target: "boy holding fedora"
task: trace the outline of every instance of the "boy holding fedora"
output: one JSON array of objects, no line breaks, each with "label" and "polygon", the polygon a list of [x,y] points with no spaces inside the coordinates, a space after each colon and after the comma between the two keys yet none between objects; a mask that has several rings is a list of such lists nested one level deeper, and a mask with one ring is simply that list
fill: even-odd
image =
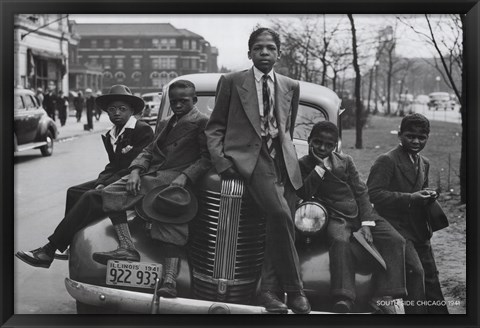
[{"label": "boy holding fedora", "polygon": [[[132,242],[125,211],[134,208],[147,194],[147,206],[142,206],[143,212],[151,213],[149,204],[151,200],[150,196],[157,199],[158,193],[164,201],[168,198],[177,202],[184,203],[187,196],[183,189],[195,183],[211,166],[209,154],[206,143],[205,128],[208,118],[197,109],[195,105],[197,101],[194,84],[186,80],[178,80],[170,85],[168,93],[173,116],[159,123],[154,141],[142,151],[129,167],[130,173],[102,190],[103,209],[111,219],[119,240],[119,246],[116,250],[105,252],[98,252],[93,254],[93,259],[99,263],[106,264],[108,260],[121,260],[140,261],[140,256]],[[159,227],[155,223],[153,228],[152,237],[166,243],[180,246],[186,244],[187,232],[186,222],[180,220],[184,227],[172,225]],[[176,296],[175,280],[178,270],[178,257],[173,254],[165,260],[165,277],[162,288],[168,291],[163,296]],[[169,185],[168,189],[161,192],[161,186]],[[157,221],[165,220],[165,216],[157,216]],[[184,204],[185,208],[189,209],[188,205]],[[190,212],[189,220],[193,217]]]},{"label": "boy holding fedora", "polygon": [[[366,185],[360,180],[359,175],[352,158],[348,155],[334,152],[337,145],[339,136],[338,129],[332,122],[322,121],[314,125],[308,138],[309,154],[299,160],[304,185],[297,194],[304,200],[317,199],[329,210],[329,219],[326,231],[330,244],[329,250],[331,281],[331,292],[334,299],[333,311],[341,313],[351,312],[355,299],[355,273],[354,260],[350,240],[353,234],[355,239],[387,267],[375,271],[375,280],[376,286],[372,301],[372,305],[385,311],[389,308],[382,306],[387,303],[379,301],[388,298],[400,298],[406,295],[404,265],[404,250],[405,240],[389,223],[373,211],[369,199]],[[374,243],[378,249],[381,257],[372,251]]]},{"label": "boy holding fedora", "polygon": [[144,101],[140,98],[132,95],[131,91],[124,85],[116,85],[111,87],[109,93],[96,99],[100,107],[107,112],[111,121],[114,125],[102,138],[109,158],[109,162],[96,180],[91,181],[69,188],[67,192],[67,196],[65,216],[49,239],[48,243],[42,247],[28,252],[20,251],[16,253],[17,257],[28,264],[38,267],[50,268],[56,250],[65,251],[76,232],[102,216],[101,189],[128,173],[128,168],[131,162],[153,139],[153,131],[149,125],[135,119],[134,115],[142,111],[144,106]]}]

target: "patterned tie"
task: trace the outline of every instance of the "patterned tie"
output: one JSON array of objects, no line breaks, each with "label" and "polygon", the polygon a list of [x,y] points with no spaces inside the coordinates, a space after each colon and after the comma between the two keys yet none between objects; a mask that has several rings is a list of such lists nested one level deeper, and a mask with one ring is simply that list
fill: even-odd
[{"label": "patterned tie", "polygon": [[263,111],[264,120],[265,138],[267,145],[268,151],[271,157],[274,158],[276,153],[270,132],[271,131],[270,127],[276,128],[276,121],[273,114],[273,99],[268,83],[269,75],[263,75],[262,80],[262,89],[263,101],[264,113]]}]

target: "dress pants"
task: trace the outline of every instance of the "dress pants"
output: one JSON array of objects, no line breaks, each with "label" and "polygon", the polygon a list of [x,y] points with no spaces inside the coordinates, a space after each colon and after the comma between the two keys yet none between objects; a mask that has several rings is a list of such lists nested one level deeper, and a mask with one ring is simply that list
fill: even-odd
[{"label": "dress pants", "polygon": [[[265,215],[266,221],[266,242],[264,263],[262,269],[262,277],[261,290],[281,291],[286,292],[294,292],[304,289],[300,275],[298,255],[294,243],[294,223],[292,217],[292,209],[295,205],[295,192],[288,179],[283,163],[282,154],[277,152],[276,158],[281,160],[274,161],[268,152],[266,144],[264,141],[257,163],[247,187],[253,199]],[[283,171],[281,175],[279,170]]]},{"label": "dress pants", "polygon": [[[430,240],[422,242],[416,242],[406,239],[406,264],[407,276],[406,274],[408,296],[405,300],[404,304],[405,314],[448,314],[447,306],[443,303],[444,299],[439,281],[438,274],[433,252],[431,247]],[[428,305],[427,301],[441,303],[440,305]]]},{"label": "dress pants", "polygon": [[[374,244],[385,261],[387,267],[387,271],[378,271],[374,273],[373,280],[375,288],[373,296],[379,297],[384,296],[392,296],[394,299],[406,296],[405,271],[405,239],[384,219],[378,216],[375,222],[376,226],[370,228],[374,240]],[[327,235],[330,241],[329,257],[330,261],[331,285],[331,293],[334,298],[347,298],[353,301],[355,300],[355,264],[353,253],[351,252],[350,243],[352,233],[360,228],[360,222],[357,220],[347,220],[341,217],[335,216],[330,216],[327,228]]]},{"label": "dress pants", "polygon": [[64,218],[56,228],[54,232],[48,239],[56,248],[62,252],[69,246],[76,232],[77,232],[91,223],[102,218],[105,214],[102,209],[102,203],[101,190],[92,189],[85,192],[67,213]]},{"label": "dress pants", "polygon": [[97,180],[96,179],[77,185],[71,187],[67,190],[66,201],[65,215],[68,213],[73,206],[84,193],[95,188],[95,185]]}]

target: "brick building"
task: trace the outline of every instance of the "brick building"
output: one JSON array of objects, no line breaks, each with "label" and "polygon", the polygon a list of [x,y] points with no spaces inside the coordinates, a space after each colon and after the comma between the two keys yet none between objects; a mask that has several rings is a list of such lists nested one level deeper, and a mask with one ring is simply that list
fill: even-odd
[{"label": "brick building", "polygon": [[106,92],[112,84],[124,84],[130,87],[135,94],[157,91],[172,79],[180,75],[205,72],[218,72],[217,62],[218,50],[201,36],[185,29],[178,29],[168,23],[160,23],[158,24],[72,24],[72,30],[81,37],[77,50],[78,62],[82,65],[93,68],[101,67],[103,71],[102,92]]}]

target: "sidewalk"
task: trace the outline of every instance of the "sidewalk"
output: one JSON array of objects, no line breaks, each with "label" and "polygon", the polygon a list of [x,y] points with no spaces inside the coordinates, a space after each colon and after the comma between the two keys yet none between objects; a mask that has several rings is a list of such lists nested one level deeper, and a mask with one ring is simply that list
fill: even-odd
[{"label": "sidewalk", "polygon": [[103,112],[98,122],[94,117],[93,120],[93,131],[85,131],[83,125],[87,123],[87,119],[85,113],[83,113],[80,123],[76,121],[76,117],[69,115],[64,126],[60,126],[60,123],[58,119],[55,122],[57,126],[59,133],[56,141],[64,141],[68,139],[90,134],[97,134],[104,133],[109,130],[113,126],[109,119],[107,113]]}]

